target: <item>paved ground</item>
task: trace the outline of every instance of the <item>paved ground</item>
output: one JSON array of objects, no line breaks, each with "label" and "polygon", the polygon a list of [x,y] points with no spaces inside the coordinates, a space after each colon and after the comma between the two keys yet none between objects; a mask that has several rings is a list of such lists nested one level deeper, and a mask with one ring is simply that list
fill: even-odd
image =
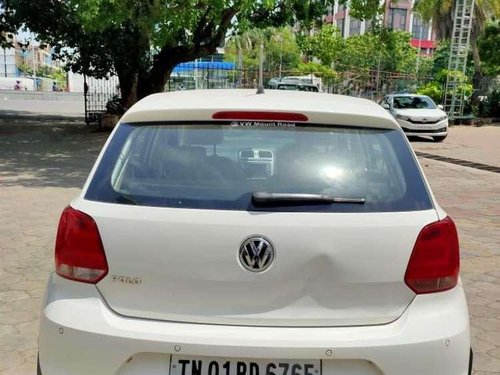
[{"label": "paved ground", "polygon": [[[35,373],[37,323],[41,298],[47,276],[53,267],[52,258],[54,238],[59,214],[72,197],[76,196],[107,134],[94,131],[82,125],[57,122],[43,126],[34,121],[0,120],[0,375],[30,375]],[[425,159],[421,161],[435,194],[442,205],[457,222],[461,238],[462,256],[462,274],[470,309],[473,333],[473,345],[476,354],[475,373],[479,375],[500,374],[500,174],[482,171]],[[500,127],[478,128],[453,128],[449,137],[443,145],[420,141],[412,143],[420,151],[439,153],[485,163],[499,163]]]},{"label": "paved ground", "polygon": [[500,167],[500,126],[484,126],[479,128],[468,126],[453,127],[449,135],[445,141],[441,143],[436,143],[424,138],[416,138],[412,139],[412,144],[416,150],[428,153],[492,165]]}]

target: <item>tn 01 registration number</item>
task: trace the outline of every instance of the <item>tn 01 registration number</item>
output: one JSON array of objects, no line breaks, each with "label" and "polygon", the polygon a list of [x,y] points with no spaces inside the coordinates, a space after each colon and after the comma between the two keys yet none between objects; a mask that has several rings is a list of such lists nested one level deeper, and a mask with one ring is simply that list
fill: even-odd
[{"label": "tn 01 registration number", "polygon": [[212,358],[197,358],[172,356],[170,375],[321,375],[321,364],[320,360],[262,360],[243,360]]}]

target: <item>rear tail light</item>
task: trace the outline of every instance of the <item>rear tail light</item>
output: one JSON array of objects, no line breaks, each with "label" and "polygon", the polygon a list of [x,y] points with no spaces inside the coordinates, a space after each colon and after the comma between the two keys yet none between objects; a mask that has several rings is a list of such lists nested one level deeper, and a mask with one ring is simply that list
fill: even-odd
[{"label": "rear tail light", "polygon": [[56,239],[55,254],[55,259],[56,273],[61,276],[68,279],[89,283],[96,283],[106,276],[108,269],[107,262],[100,235],[95,221],[89,216],[68,206],[64,210],[61,216]]},{"label": "rear tail light", "polygon": [[439,292],[451,289],[457,285],[460,265],[458,236],[455,225],[451,218],[447,217],[445,219],[430,224],[423,228],[419,234],[414,247],[405,275],[405,282],[415,293],[420,294]]}]

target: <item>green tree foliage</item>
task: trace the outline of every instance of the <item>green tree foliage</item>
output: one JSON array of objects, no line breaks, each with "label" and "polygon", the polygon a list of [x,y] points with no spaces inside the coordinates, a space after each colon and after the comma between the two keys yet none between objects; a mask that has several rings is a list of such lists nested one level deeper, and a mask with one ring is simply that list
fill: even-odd
[{"label": "green tree foliage", "polygon": [[333,69],[327,66],[317,63],[311,62],[306,63],[302,63],[298,66],[294,72],[294,75],[300,75],[300,76],[312,74],[317,77],[321,78],[324,85],[327,86],[331,86],[338,82],[340,77],[338,73]]},{"label": "green tree foliage", "polygon": [[343,51],[341,51],[340,56],[336,65],[337,69],[342,70],[349,70],[353,68],[370,69],[377,69],[379,60],[383,58],[384,51],[382,49],[380,39],[374,33],[364,33],[366,34],[353,36],[346,39],[345,43],[345,47]]},{"label": "green tree foliage", "polygon": [[33,76],[47,78],[51,79],[57,82],[57,85],[59,88],[66,87],[67,81],[67,73],[63,69],[59,68],[55,68],[44,65],[40,66],[34,72],[33,66],[29,65],[25,63],[23,63],[18,66],[18,69],[26,76]]},{"label": "green tree foliage", "polygon": [[437,103],[441,103],[442,102],[443,90],[443,86],[439,83],[435,81],[434,81],[426,83],[417,89],[417,93],[420,94],[429,96],[433,101]]},{"label": "green tree foliage", "polygon": [[[432,57],[433,64],[431,72],[432,76],[437,76],[441,74],[442,71],[447,69],[448,67],[450,48],[450,40],[444,40],[439,42],[435,51]],[[473,59],[469,58],[467,61],[466,72],[466,76],[470,79],[472,79],[474,72],[474,66]]]},{"label": "green tree foliage", "polygon": [[377,70],[406,73],[415,73],[417,58],[417,50],[410,45],[410,33],[382,29],[375,32],[369,32],[343,39],[335,26],[325,25],[315,35],[301,37],[299,45],[304,54],[310,58],[319,60],[323,65],[340,70],[360,69]]},{"label": "green tree foliage", "polygon": [[433,73],[434,63],[434,58],[431,56],[426,56],[422,55],[419,57],[417,57],[418,63],[418,72],[416,69],[416,73],[418,77],[422,77],[426,78],[428,77],[432,77]]},{"label": "green tree foliage", "polygon": [[261,42],[264,46],[264,69],[272,71],[279,71],[281,66],[281,71],[289,71],[297,66],[300,60],[300,51],[297,44],[293,30],[289,27],[276,28],[270,27],[262,30],[255,29],[233,35],[228,41],[225,48],[225,59],[228,61],[233,61],[239,69],[258,69],[259,63],[260,48]]},{"label": "green tree foliage", "polygon": [[327,1],[305,0],[218,0],[214,1],[194,0],[10,0],[4,4],[5,12],[13,22],[24,25],[37,34],[39,40],[54,46],[57,56],[66,59],[69,69],[100,78],[111,72],[118,74],[124,105],[129,106],[140,98],[154,92],[162,91],[171,72],[177,64],[214,53],[223,42],[229,29],[236,30],[297,23],[310,24],[324,12]]},{"label": "green tree foliage", "polygon": [[478,109],[478,115],[482,117],[491,117],[500,118],[500,89],[496,89],[491,91],[485,99],[479,102]]},{"label": "green tree foliage", "polygon": [[383,62],[382,69],[388,71],[407,73],[414,73],[415,71],[418,52],[417,49],[412,47],[410,43],[411,38],[411,34],[406,32],[383,29],[380,33],[381,47],[385,55]]},{"label": "green tree foliage", "polygon": [[479,49],[479,53],[481,57],[483,72],[488,76],[495,76],[500,75],[500,21],[495,21],[487,25],[483,36],[478,40]]},{"label": "green tree foliage", "polygon": [[[470,41],[474,69],[473,80],[475,87],[479,86],[483,72],[482,73],[481,59],[478,48],[478,38],[483,34],[486,23],[491,19],[500,17],[500,1],[496,0],[475,0],[474,12],[472,20],[472,28]],[[436,32],[438,40],[443,40],[450,39],[452,33],[454,8],[455,2],[452,0],[417,0],[414,7],[416,12],[420,14],[423,20],[427,22],[432,21],[433,28]]]},{"label": "green tree foliage", "polygon": [[12,11],[6,7],[6,0],[0,0],[0,48],[7,47],[11,47],[12,43],[11,44],[12,32],[17,29],[12,17]]},{"label": "green tree foliage", "polygon": [[309,57],[313,57],[321,61],[321,63],[325,66],[331,67],[334,62],[338,61],[344,49],[344,41],[337,27],[330,24],[326,24],[320,29],[312,35],[299,35],[298,42],[302,51]]},{"label": "green tree foliage", "polygon": [[384,13],[385,7],[385,2],[381,2],[378,0],[339,0],[340,4],[349,5],[350,15],[355,18],[361,20],[372,20],[372,26],[379,27],[382,20],[379,16]]},{"label": "green tree foliage", "polygon": [[[449,71],[443,68],[439,73],[435,75],[435,80],[431,82],[427,83],[423,85],[417,89],[417,93],[430,96],[436,103],[442,103],[444,96],[444,89],[446,85],[446,81],[448,76],[453,76],[457,78],[460,83],[456,88],[457,92],[464,95],[464,99],[468,102],[473,92],[473,87],[471,83],[470,84],[470,79],[461,72],[457,71]],[[451,91],[447,93],[451,96]]]}]

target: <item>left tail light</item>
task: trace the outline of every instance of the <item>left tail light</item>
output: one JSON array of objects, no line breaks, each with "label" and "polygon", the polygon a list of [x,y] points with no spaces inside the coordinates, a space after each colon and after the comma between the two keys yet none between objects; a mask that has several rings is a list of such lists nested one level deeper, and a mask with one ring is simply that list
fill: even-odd
[{"label": "left tail light", "polygon": [[72,208],[68,206],[63,211],[60,218],[56,240],[55,251],[55,261],[56,273],[60,276],[72,280],[94,284],[104,278],[108,272],[108,266],[100,234],[97,226],[94,220],[88,215]]}]

